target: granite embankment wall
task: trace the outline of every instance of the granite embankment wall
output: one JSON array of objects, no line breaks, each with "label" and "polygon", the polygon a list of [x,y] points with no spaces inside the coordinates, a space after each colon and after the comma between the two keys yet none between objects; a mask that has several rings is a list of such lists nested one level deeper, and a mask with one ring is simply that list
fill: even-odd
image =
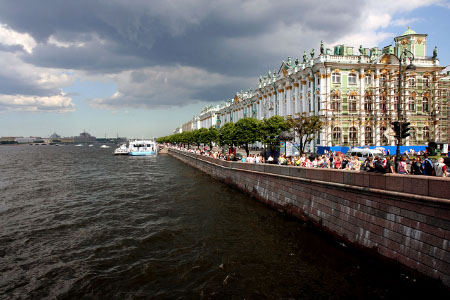
[{"label": "granite embankment wall", "polygon": [[395,260],[408,267],[431,277],[441,279],[445,285],[450,286],[450,180],[445,178],[388,174],[375,174],[363,172],[306,168],[261,164],[251,164],[236,162],[229,162],[171,149],[169,154],[194,167],[199,169],[216,178],[232,185],[271,206],[306,221],[310,221],[316,225],[354,245],[371,249],[388,258]]}]

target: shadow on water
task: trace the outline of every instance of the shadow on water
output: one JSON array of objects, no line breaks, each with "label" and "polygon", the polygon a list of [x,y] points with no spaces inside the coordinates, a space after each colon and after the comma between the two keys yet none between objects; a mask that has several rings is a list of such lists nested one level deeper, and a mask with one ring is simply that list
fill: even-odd
[{"label": "shadow on water", "polygon": [[15,147],[0,147],[0,166],[2,173],[0,180],[0,299],[74,299],[221,298],[386,298],[440,298],[448,291],[435,282],[406,272],[397,267],[343,246],[324,235],[295,220],[270,209],[257,201],[166,155],[154,157],[116,157],[104,149],[83,147],[19,146]]}]

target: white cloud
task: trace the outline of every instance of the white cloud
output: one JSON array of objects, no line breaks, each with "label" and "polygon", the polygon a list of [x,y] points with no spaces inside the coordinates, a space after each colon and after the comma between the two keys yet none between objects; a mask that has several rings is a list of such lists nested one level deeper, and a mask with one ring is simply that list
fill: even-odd
[{"label": "white cloud", "polygon": [[58,112],[58,113],[74,111],[75,107],[70,97],[62,93],[60,95],[39,97],[39,96],[11,95],[0,95],[0,112],[5,111],[17,111],[40,112]]},{"label": "white cloud", "polygon": [[23,47],[26,52],[31,53],[32,53],[33,48],[38,44],[36,42],[29,34],[25,33],[20,33],[15,31],[11,29],[5,24],[0,24],[0,43],[6,45],[10,46],[13,45],[19,45]]},{"label": "white cloud", "polygon": [[55,36],[51,35],[48,40],[48,43],[54,45],[58,47],[66,48],[75,47],[81,47],[85,46],[85,43],[83,42],[76,42],[78,41],[72,42],[66,42],[58,40]]}]

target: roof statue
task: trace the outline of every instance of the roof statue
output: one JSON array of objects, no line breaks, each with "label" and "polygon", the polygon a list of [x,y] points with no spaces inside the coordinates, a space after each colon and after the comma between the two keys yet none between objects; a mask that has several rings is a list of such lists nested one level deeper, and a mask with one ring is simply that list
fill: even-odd
[{"label": "roof statue", "polygon": [[324,54],[324,45],[323,40],[321,41],[320,52],[322,54]]},{"label": "roof statue", "polygon": [[437,58],[437,47],[436,45],[433,51],[433,56],[432,56],[434,59]]},{"label": "roof statue", "polygon": [[268,74],[268,78],[270,79],[272,77],[271,72],[269,69]]},{"label": "roof statue", "polygon": [[277,78],[276,71],[275,69],[273,72],[273,79],[276,79]]},{"label": "roof statue", "polygon": [[364,50],[362,45],[360,45],[359,49],[360,55],[363,55],[363,52]]},{"label": "roof statue", "polygon": [[292,66],[292,62],[290,57],[289,55],[286,63],[286,64],[289,68],[290,67]]},{"label": "roof statue", "polygon": [[314,56],[314,49],[312,49],[310,53],[312,59]]},{"label": "roof statue", "polygon": [[405,31],[402,35],[402,36],[414,34],[417,34],[417,32],[416,32],[413,30],[412,30],[410,26],[408,26],[408,30]]},{"label": "roof statue", "polygon": [[260,74],[259,81],[261,84],[263,80],[263,79],[261,75]]},{"label": "roof statue", "polygon": [[297,66],[301,63],[299,63],[299,59],[297,57],[295,61],[295,66]]},{"label": "roof statue", "polygon": [[306,63],[307,58],[306,51],[304,51],[303,58],[303,63]]}]

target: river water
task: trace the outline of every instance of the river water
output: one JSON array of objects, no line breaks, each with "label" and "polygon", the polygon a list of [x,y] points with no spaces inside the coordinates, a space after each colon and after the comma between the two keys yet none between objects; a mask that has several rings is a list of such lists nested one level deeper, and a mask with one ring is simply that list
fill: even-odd
[{"label": "river water", "polygon": [[51,146],[1,146],[0,151],[0,299],[207,299],[324,298],[432,298],[446,292],[438,283],[422,278],[418,278],[398,268],[361,254],[296,221],[273,210],[242,193],[167,155],[151,157],[117,157],[112,155],[112,149],[101,149],[97,147]]}]

